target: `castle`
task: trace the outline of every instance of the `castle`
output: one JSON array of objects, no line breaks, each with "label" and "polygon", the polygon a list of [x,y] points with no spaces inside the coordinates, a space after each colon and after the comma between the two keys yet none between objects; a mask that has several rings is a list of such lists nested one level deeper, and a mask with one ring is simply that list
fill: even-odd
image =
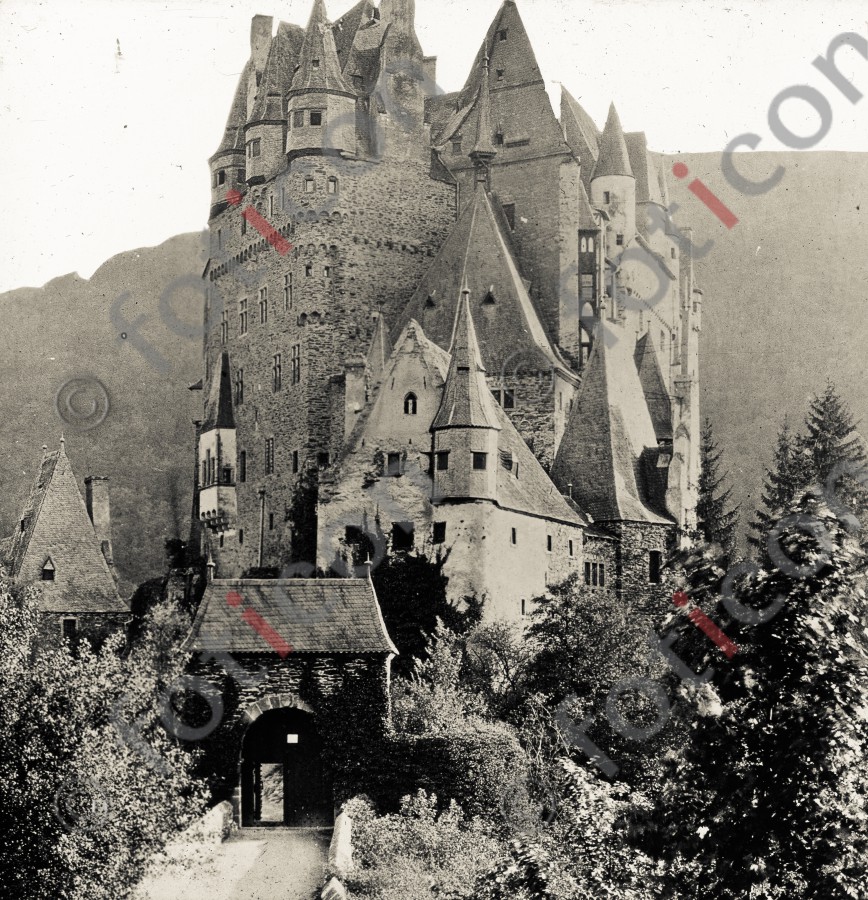
[{"label": "castle", "polygon": [[516,4],[505,0],[487,31],[462,90],[445,94],[436,91],[436,58],[424,55],[414,28],[414,0],[362,0],[336,22],[328,22],[323,0],[315,0],[307,28],[253,17],[250,56],[241,75],[222,140],[210,162],[212,185],[204,353],[204,417],[198,424],[194,535],[218,579],[313,573],[314,567],[351,575],[368,556],[374,566],[389,552],[444,553],[451,598],[481,597],[490,618],[518,620],[546,587],[576,573],[583,588],[641,600],[660,581],[666,550],[694,529],[699,467],[698,337],[702,302],[688,254],[668,220],[666,174],[641,132],[624,132],[613,106],[602,132],[565,88],[556,118]]}]

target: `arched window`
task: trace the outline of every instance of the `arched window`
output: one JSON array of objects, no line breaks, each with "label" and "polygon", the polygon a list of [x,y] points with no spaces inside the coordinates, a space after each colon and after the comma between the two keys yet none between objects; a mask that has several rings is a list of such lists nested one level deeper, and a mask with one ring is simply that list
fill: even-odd
[{"label": "arched window", "polygon": [[417,396],[411,392],[404,397],[404,415],[417,415]]},{"label": "arched window", "polygon": [[588,241],[588,252],[593,252],[594,250],[594,238],[589,236]]},{"label": "arched window", "polygon": [[580,247],[580,252],[587,252],[587,240],[586,236],[581,238]]}]

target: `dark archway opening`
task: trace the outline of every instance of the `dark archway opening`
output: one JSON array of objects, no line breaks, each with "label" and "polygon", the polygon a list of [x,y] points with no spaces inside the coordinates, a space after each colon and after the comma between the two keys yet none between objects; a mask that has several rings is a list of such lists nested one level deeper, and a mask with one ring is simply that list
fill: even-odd
[{"label": "dark archway opening", "polygon": [[242,826],[273,826],[318,827],[333,825],[333,806],[331,777],[322,760],[323,745],[312,714],[295,708],[284,708],[264,712],[249,728],[243,740],[241,762],[241,798]]}]

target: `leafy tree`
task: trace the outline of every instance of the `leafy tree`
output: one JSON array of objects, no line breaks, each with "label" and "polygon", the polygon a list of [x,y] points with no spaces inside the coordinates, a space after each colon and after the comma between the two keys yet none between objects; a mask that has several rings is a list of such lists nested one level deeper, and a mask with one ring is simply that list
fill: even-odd
[{"label": "leafy tree", "polygon": [[[808,492],[785,508],[775,544],[788,561],[756,572],[737,587],[728,602],[736,622],[728,631],[739,648],[732,665],[721,670],[713,683],[697,687],[682,682],[681,693],[698,711],[687,745],[669,758],[667,778],[654,815],[667,861],[668,894],[723,900],[742,898],[862,898],[868,878],[868,779],[865,774],[868,737],[864,687],[868,666],[868,641],[864,627],[866,603],[859,573],[865,560],[860,546],[845,530],[818,492]],[[707,643],[703,663],[719,668],[719,654]],[[754,624],[763,608],[766,621]]]},{"label": "leafy tree", "polygon": [[432,559],[422,554],[410,553],[394,553],[385,557],[371,574],[388,632],[400,652],[394,663],[395,674],[408,676],[412,673],[415,660],[425,656],[428,637],[436,631],[438,619],[449,629],[460,633],[465,631],[481,618],[481,605],[473,598],[466,598],[462,606],[451,603],[446,594],[448,578],[443,572],[447,556],[440,553]]},{"label": "leafy tree", "polygon": [[721,455],[714,437],[710,418],[706,418],[702,427],[700,448],[701,464],[698,488],[699,497],[696,510],[698,537],[710,544],[718,544],[724,551],[727,560],[732,560],[735,548],[735,538],[738,521],[738,507],[732,508],[730,502],[732,488],[722,489],[727,477],[721,470]]},{"label": "leafy tree", "polygon": [[168,736],[160,721],[160,689],[181,670],[176,640],[183,627],[171,624],[172,613],[154,613],[154,625],[127,659],[121,658],[122,637],[109,638],[98,655],[82,640],[74,655],[66,645],[50,650],[39,646],[38,594],[30,588],[16,594],[5,584],[0,585],[0,783],[0,884],[17,900],[51,896],[60,900],[104,900],[126,896],[152,854],[200,811],[204,794],[190,777],[191,756]]}]

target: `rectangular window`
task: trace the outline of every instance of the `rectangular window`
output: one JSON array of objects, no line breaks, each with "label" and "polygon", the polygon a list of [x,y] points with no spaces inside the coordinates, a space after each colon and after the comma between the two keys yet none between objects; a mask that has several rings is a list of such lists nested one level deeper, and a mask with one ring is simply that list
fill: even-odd
[{"label": "rectangular window", "polygon": [[269,530],[273,530],[274,528],[274,515],[273,513],[269,513]]},{"label": "rectangular window", "polygon": [[293,113],[293,127],[295,128],[304,126],[304,110],[298,110]]},{"label": "rectangular window", "polygon": [[300,383],[300,344],[295,344],[291,350],[291,383],[295,385]]},{"label": "rectangular window", "polygon": [[248,328],[248,312],[247,307],[248,303],[247,299],[241,299],[239,302],[239,333],[242,335],[247,334]]},{"label": "rectangular window", "polygon": [[515,406],[515,394],[513,389],[503,389],[503,409],[513,409]]},{"label": "rectangular window", "polygon": [[599,584],[601,587],[605,587],[605,573],[604,564],[600,562],[599,567]]},{"label": "rectangular window", "polygon": [[273,368],[272,372],[273,378],[273,389],[275,392],[280,390],[282,386],[282,378],[281,355],[280,353],[273,355]]},{"label": "rectangular window", "polygon": [[657,584],[661,583],[662,555],[660,551],[652,550],[649,553],[649,573],[648,577],[649,583]]},{"label": "rectangular window", "polygon": [[338,190],[338,179],[334,176],[330,176],[327,181],[327,194],[336,194]]},{"label": "rectangular window", "polygon": [[307,277],[311,277],[313,273],[313,266],[310,262],[305,265],[305,276]]},{"label": "rectangular window", "polygon": [[304,192],[308,194],[310,193],[314,193],[315,187],[315,182],[313,178],[306,178],[304,184]]},{"label": "rectangular window", "polygon": [[323,274],[325,278],[330,278],[331,276],[331,267],[327,265],[323,267]]},{"label": "rectangular window", "polygon": [[65,639],[71,642],[75,642],[77,635],[77,619],[73,617],[64,617],[61,624],[62,636]]},{"label": "rectangular window", "polygon": [[526,600],[525,598],[521,598],[520,604],[521,610],[521,616],[524,617],[527,615],[527,611]]},{"label": "rectangular window", "polygon": [[448,459],[449,451],[440,451],[436,453],[436,469],[439,471],[444,471],[448,469]]},{"label": "rectangular window", "polygon": [[497,389],[493,389],[491,392],[494,398],[499,405],[502,405],[502,394],[501,390]]},{"label": "rectangular window", "polygon": [[483,452],[474,452],[472,454],[472,466],[474,470],[485,470],[487,467],[487,453]]},{"label": "rectangular window", "polygon": [[240,227],[241,231],[241,236],[245,236],[247,232],[247,221],[246,217],[242,215]]},{"label": "rectangular window", "polygon": [[460,155],[462,151],[462,140],[452,140],[452,155]]},{"label": "rectangular window", "polygon": [[251,157],[259,157],[261,153],[261,139],[257,138],[251,141],[249,145]]},{"label": "rectangular window", "polygon": [[506,42],[507,38],[508,29],[502,29],[498,31],[498,40],[501,42]]},{"label": "rectangular window", "polygon": [[328,452],[323,451],[317,454],[317,464],[319,468],[323,469],[329,467],[330,463],[330,457]]},{"label": "rectangular window", "polygon": [[503,80],[505,72],[505,70],[503,69],[497,69],[496,72],[496,77],[498,81]]},{"label": "rectangular window", "polygon": [[624,242],[624,236],[622,233],[618,233],[617,235],[616,233],[616,244],[619,246],[623,246]]},{"label": "rectangular window", "polygon": [[547,550],[548,552],[552,552],[553,548],[553,540],[551,535],[547,535],[546,541],[547,545]]},{"label": "rectangular window", "polygon": [[284,274],[283,296],[284,294],[284,310],[287,311],[292,308],[292,273]]},{"label": "rectangular window", "polygon": [[269,200],[269,213],[273,218],[274,212],[274,197],[270,195]]},{"label": "rectangular window", "polygon": [[267,323],[268,319],[268,304],[267,287],[264,287],[259,290],[259,307],[260,323],[263,324]]},{"label": "rectangular window", "polygon": [[217,243],[218,249],[222,249],[223,245],[222,233],[222,229],[218,228],[217,231]]},{"label": "rectangular window", "polygon": [[221,314],[221,343],[226,345],[228,338],[228,330],[229,326],[228,317],[228,311],[224,310]]},{"label": "rectangular window", "polygon": [[434,522],[432,529],[432,542],[436,544],[444,543],[446,538],[446,522]]},{"label": "rectangular window", "polygon": [[574,553],[573,542],[574,541],[570,540],[568,542],[568,553],[570,557],[573,557]]},{"label": "rectangular window", "polygon": [[265,473],[268,475],[274,474],[274,439],[271,438],[266,439],[265,456]]},{"label": "rectangular window", "polygon": [[516,528],[512,528],[511,531],[511,543],[514,545],[518,544],[517,543],[517,532]]},{"label": "rectangular window", "polygon": [[234,401],[236,406],[244,404],[244,372],[243,368],[239,368],[236,372],[235,385],[235,396]]},{"label": "rectangular window", "polygon": [[401,472],[401,453],[388,453],[387,460],[387,476],[394,477],[400,476]]},{"label": "rectangular window", "polygon": [[611,201],[611,192],[607,191],[604,191],[603,196],[603,200],[605,204],[609,204]]},{"label": "rectangular window", "polygon": [[585,585],[591,585],[591,562],[585,562],[584,577]]},{"label": "rectangular window", "polygon": [[322,111],[310,111],[310,126],[322,126],[322,118],[323,116]]},{"label": "rectangular window", "polygon": [[299,451],[295,449],[292,453],[292,473],[296,475],[299,471]]},{"label": "rectangular window", "polygon": [[408,551],[413,549],[414,541],[414,522],[398,522],[393,524],[392,529],[392,549],[395,551]]},{"label": "rectangular window", "polygon": [[591,567],[592,577],[592,586],[598,586],[598,564],[593,562]]},{"label": "rectangular window", "polygon": [[247,479],[247,460],[246,451],[240,451],[238,461],[238,477],[240,482],[244,483]]}]

